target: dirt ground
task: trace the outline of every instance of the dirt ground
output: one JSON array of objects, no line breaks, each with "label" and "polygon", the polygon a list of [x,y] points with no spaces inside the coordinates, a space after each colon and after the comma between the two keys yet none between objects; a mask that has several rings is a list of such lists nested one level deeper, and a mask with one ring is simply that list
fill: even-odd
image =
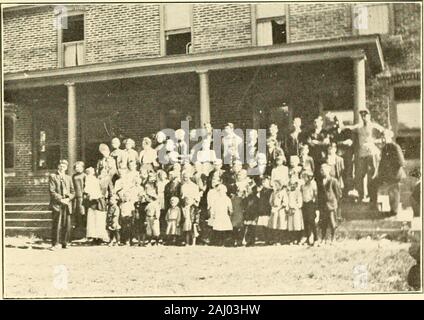
[{"label": "dirt ground", "polygon": [[22,297],[99,297],[126,296],[158,296],[239,295],[315,293],[382,292],[397,292],[410,290],[406,282],[408,271],[415,262],[408,254],[410,244],[386,240],[374,240],[368,239],[339,241],[334,244],[320,247],[284,246],[225,248],[200,246],[194,247],[111,247],[73,246],[66,250],[50,251],[47,244],[34,245],[31,249],[15,240],[5,239],[5,296],[9,298]]}]

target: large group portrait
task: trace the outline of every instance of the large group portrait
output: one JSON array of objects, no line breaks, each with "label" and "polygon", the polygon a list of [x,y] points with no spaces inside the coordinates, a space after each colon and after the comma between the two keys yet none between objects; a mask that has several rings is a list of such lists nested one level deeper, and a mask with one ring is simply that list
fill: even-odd
[{"label": "large group portrait", "polygon": [[216,2],[18,3],[2,2],[2,142],[3,298],[62,298],[265,297],[345,295],[417,294],[422,292],[421,144],[422,130],[421,73],[422,5],[418,2]]}]

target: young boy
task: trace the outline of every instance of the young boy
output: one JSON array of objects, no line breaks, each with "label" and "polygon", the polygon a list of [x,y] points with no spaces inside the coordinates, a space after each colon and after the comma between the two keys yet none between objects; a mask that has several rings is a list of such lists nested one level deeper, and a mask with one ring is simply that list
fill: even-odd
[{"label": "young boy", "polygon": [[[107,215],[107,221],[106,223],[109,234],[110,241],[109,242],[109,246],[120,244],[120,228],[121,228],[119,224],[120,212],[119,206],[117,204],[117,197],[115,196],[111,196],[109,200],[109,203]],[[112,241],[115,240],[115,242]]]},{"label": "young boy", "polygon": [[160,229],[160,205],[155,192],[151,191],[151,192],[146,193],[148,203],[145,209],[146,213],[146,234],[150,241],[150,244],[153,245],[153,244],[158,245],[159,243]]},{"label": "young boy", "polygon": [[330,228],[331,236],[331,241],[334,242],[334,237],[336,226],[336,213],[338,209],[339,204],[339,200],[341,196],[341,190],[338,182],[335,178],[331,176],[331,168],[327,163],[322,164],[320,172],[322,177],[319,181],[318,186],[318,202],[320,213],[320,217],[322,237],[322,242],[326,242],[326,237],[327,229]]},{"label": "young boy", "polygon": [[167,245],[171,244],[175,245],[177,240],[177,238],[181,233],[180,227],[181,219],[181,208],[178,206],[179,202],[179,198],[174,196],[170,198],[170,207],[167,212],[166,215],[165,219],[167,223],[166,233],[167,239],[166,243]]},{"label": "young boy", "polygon": [[193,197],[188,196],[183,198],[183,207],[181,208],[182,224],[182,231],[185,237],[185,242],[182,243],[185,245],[189,245],[191,239],[194,247],[196,244],[196,239],[199,234],[198,225],[199,227],[199,212],[195,204]]},{"label": "young boy", "polygon": [[319,219],[319,211],[317,217],[317,207],[316,203],[317,197],[317,185],[313,175],[313,170],[305,170],[300,174],[303,180],[303,184],[301,186],[302,197],[303,201],[302,210],[304,225],[305,236],[308,241],[309,245],[313,245],[318,240],[317,235],[317,228],[316,224]]}]

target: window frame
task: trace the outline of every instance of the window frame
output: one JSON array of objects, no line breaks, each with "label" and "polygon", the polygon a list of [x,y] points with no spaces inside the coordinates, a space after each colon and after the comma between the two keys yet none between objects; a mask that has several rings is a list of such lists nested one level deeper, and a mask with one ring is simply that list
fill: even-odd
[{"label": "window frame", "polygon": [[280,44],[272,44],[275,45],[281,45],[290,43],[290,23],[289,25],[290,17],[290,5],[286,3],[282,3],[280,4],[285,6],[285,15],[283,16],[279,16],[264,18],[257,18],[257,5],[259,4],[251,4],[251,32],[252,46],[258,46],[257,31],[257,25],[258,21],[261,22],[274,20],[280,18],[284,19],[286,21],[284,21],[286,25],[286,43]]},{"label": "window frame", "polygon": [[63,68],[78,67],[76,66],[65,66],[64,53],[64,49],[66,45],[72,44],[83,43],[83,61],[82,65],[86,65],[86,48],[87,24],[86,19],[85,12],[81,10],[77,10],[73,11],[69,9],[65,14],[57,14],[57,19],[60,15],[60,18],[74,16],[83,15],[84,33],[84,40],[80,41],[66,42],[65,44],[62,40],[62,28],[57,28],[58,60],[58,68]]},{"label": "window frame", "polygon": [[166,3],[162,3],[159,7],[160,23],[160,56],[174,56],[176,55],[167,55],[166,50],[166,38],[167,34],[175,34],[186,33],[190,32],[191,37],[191,41],[192,52],[185,54],[190,54],[194,53],[194,49],[193,22],[193,7],[194,7],[193,3],[189,3],[189,10],[190,26],[186,28],[177,29],[173,30],[165,30],[165,7]]},{"label": "window frame", "polygon": [[11,118],[13,125],[12,123],[13,129],[13,137],[12,142],[8,142],[4,141],[4,146],[7,144],[12,144],[13,146],[13,167],[9,168],[4,167],[5,172],[10,173],[10,172],[14,172],[16,168],[16,124],[17,118],[15,113],[7,112],[4,113],[3,125],[5,122],[6,118]]},{"label": "window frame", "polygon": [[[33,141],[32,147],[33,163],[33,172],[40,174],[44,174],[54,172],[58,169],[56,168],[52,169],[46,168],[39,168],[38,164],[39,156],[39,119],[42,115],[48,108],[43,108],[41,109],[34,109],[32,114],[33,124],[33,135],[32,133]],[[59,145],[59,153],[60,151],[59,159],[63,159],[62,141],[63,143],[63,119],[61,116],[60,112],[55,112],[54,118],[55,117],[59,127],[59,137],[57,143],[45,144],[48,145]]]}]

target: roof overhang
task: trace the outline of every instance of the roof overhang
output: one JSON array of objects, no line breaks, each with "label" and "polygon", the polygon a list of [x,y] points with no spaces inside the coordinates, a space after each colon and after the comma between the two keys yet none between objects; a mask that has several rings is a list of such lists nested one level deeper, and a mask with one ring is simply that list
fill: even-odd
[{"label": "roof overhang", "polygon": [[119,62],[92,64],[81,66],[54,69],[4,74],[5,90],[21,89],[35,87],[62,85],[68,82],[81,83],[140,77],[170,74],[197,72],[250,67],[270,65],[301,63],[342,59],[353,59],[366,56],[371,72],[375,74],[384,70],[384,60],[379,37],[375,35],[369,35],[323,40],[319,40],[271,46],[242,48],[195,54],[159,57]]}]

